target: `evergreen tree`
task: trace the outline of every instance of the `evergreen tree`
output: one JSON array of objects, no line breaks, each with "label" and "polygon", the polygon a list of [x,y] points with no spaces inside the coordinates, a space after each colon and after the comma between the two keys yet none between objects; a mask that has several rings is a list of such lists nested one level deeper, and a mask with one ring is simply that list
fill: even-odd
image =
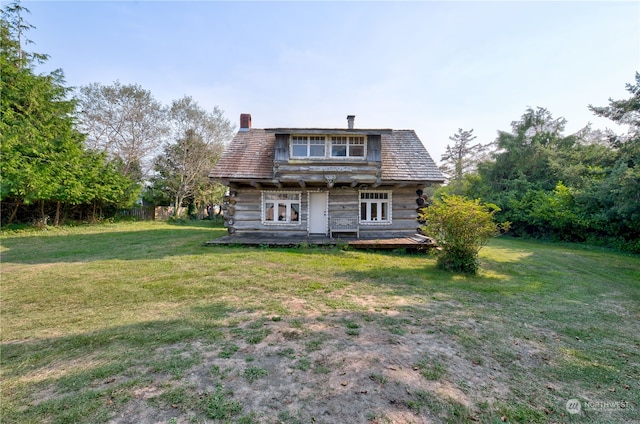
[{"label": "evergreen tree", "polygon": [[602,221],[607,222],[609,230],[615,229],[628,243],[632,244],[631,250],[640,251],[640,73],[636,72],[635,77],[635,84],[626,84],[627,91],[631,94],[630,98],[619,100],[609,99],[609,106],[601,107],[588,106],[597,115],[611,119],[615,123],[628,126],[626,134],[618,135],[609,130],[607,135],[609,142],[615,151],[617,157],[607,176],[594,194],[602,209],[599,215]]},{"label": "evergreen tree", "polygon": [[472,174],[476,171],[478,163],[487,159],[486,154],[490,145],[475,144],[471,145],[472,141],[477,138],[473,133],[473,129],[468,131],[459,128],[457,133],[448,138],[455,143],[452,145],[447,145],[445,153],[441,157],[442,164],[439,168],[448,179],[448,183],[445,192],[461,194],[462,190],[462,186],[465,176]]},{"label": "evergreen tree", "polygon": [[15,2],[3,9],[0,31],[0,111],[2,118],[0,122],[0,199],[6,205],[11,204],[11,210],[7,222],[13,222],[21,205],[39,204],[39,220],[45,224],[47,219],[46,207],[49,203],[55,205],[54,225],[59,222],[62,207],[66,204],[78,204],[87,200],[88,183],[84,178],[87,169],[101,167],[100,156],[87,155],[83,147],[84,136],[74,128],[75,102],[68,99],[69,89],[64,86],[63,74],[60,69],[45,75],[35,73],[34,67],[46,59],[46,55],[26,53],[21,43],[25,43],[25,31],[32,27],[24,22],[23,14],[29,11]]}]

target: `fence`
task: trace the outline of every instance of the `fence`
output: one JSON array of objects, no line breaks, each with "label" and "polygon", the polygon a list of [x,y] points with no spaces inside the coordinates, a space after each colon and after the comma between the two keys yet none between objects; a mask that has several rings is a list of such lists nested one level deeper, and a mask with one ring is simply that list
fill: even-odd
[{"label": "fence", "polygon": [[[138,207],[127,209],[122,209],[118,211],[118,216],[123,217],[130,217],[142,220],[167,220],[174,215],[174,206],[160,206],[156,207],[150,206],[148,207]],[[187,209],[186,207],[180,207],[178,210],[178,216],[186,213]]]},{"label": "fence", "polygon": [[154,208],[152,206],[148,207],[138,207],[127,209],[122,209],[118,211],[118,216],[123,217],[132,217],[141,220],[154,220],[155,218]]},{"label": "fence", "polygon": [[[173,206],[159,206],[155,208],[154,215],[152,219],[159,220],[167,220],[173,216],[175,207]],[[187,209],[186,207],[180,207],[177,214],[178,216],[182,215],[186,213]]]}]

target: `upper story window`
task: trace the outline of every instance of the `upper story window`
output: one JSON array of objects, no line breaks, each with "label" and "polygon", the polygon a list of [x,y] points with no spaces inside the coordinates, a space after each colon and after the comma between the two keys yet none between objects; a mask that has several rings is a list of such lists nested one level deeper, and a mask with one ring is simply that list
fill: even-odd
[{"label": "upper story window", "polygon": [[291,142],[290,157],[295,158],[364,158],[366,154],[366,136],[342,136],[292,135]]},{"label": "upper story window", "polygon": [[331,157],[364,157],[365,151],[365,138],[362,136],[331,136]]},{"label": "upper story window", "polygon": [[326,141],[324,136],[292,136],[292,157],[325,157],[325,151]]}]

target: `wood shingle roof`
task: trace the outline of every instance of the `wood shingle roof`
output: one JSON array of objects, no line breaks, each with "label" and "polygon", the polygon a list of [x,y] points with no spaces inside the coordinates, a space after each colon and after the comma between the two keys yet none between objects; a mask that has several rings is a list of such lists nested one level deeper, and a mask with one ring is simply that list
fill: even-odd
[{"label": "wood shingle roof", "polygon": [[433,160],[417,135],[414,130],[393,130],[388,134],[382,134],[381,149],[382,147],[382,181],[426,181],[443,182],[445,178]]},{"label": "wood shingle roof", "polygon": [[[379,134],[381,138],[381,179],[385,182],[443,182],[445,179],[414,130],[350,130],[297,128],[298,129],[287,129],[288,132],[301,134],[313,132],[324,132],[328,134],[339,132],[343,135],[353,132],[369,134]],[[250,128],[243,131],[239,131],[227,147],[221,159],[210,173],[210,178],[217,180],[229,181],[268,180],[273,178],[273,171],[276,133],[280,133],[284,130]]]},{"label": "wood shingle roof", "polygon": [[253,128],[247,131],[239,131],[234,137],[227,147],[218,163],[210,173],[209,177],[213,179],[233,180],[240,179],[272,179],[275,142],[275,134],[261,129],[255,129]]}]

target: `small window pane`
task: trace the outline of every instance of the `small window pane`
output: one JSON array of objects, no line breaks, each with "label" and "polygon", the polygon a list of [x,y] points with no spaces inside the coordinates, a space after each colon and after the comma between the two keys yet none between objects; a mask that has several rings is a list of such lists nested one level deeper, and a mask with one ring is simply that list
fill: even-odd
[{"label": "small window pane", "polygon": [[309,156],[316,157],[324,157],[325,155],[325,147],[324,143],[322,144],[314,144],[310,146],[310,152]]},{"label": "small window pane", "polygon": [[354,157],[363,157],[364,155],[364,146],[362,145],[351,145],[349,148],[349,156]]},{"label": "small window pane", "polygon": [[347,154],[347,150],[346,145],[332,145],[332,156],[339,157],[346,157]]},{"label": "small window pane", "polygon": [[300,145],[294,144],[293,147],[292,155],[296,157],[303,157],[307,156],[307,145]]},{"label": "small window pane", "polygon": [[274,221],[275,216],[274,209],[275,211],[274,204],[275,203],[267,202],[265,205],[266,212],[265,213],[265,220],[270,221]]}]

